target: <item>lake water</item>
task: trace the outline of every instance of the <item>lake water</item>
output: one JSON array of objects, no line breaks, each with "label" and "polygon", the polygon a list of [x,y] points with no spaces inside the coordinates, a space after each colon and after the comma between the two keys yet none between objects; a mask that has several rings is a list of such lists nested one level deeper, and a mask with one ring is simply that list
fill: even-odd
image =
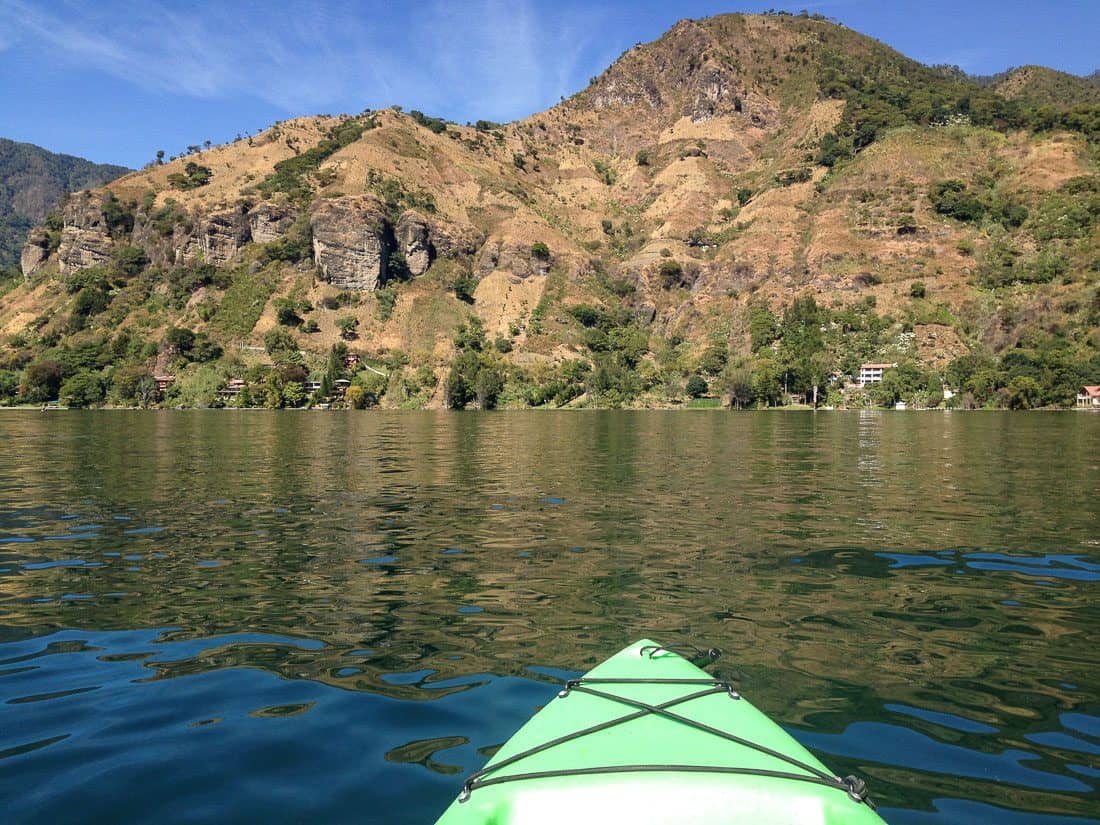
[{"label": "lake water", "polygon": [[556,685],[641,636],[720,647],[725,653],[714,668],[839,773],[863,775],[891,824],[974,823],[1049,825],[1100,821],[1100,416],[1068,413],[731,413],[715,412],[343,413],[195,411],[0,414],[0,820],[48,823],[105,821],[432,822],[475,768],[556,690]]}]

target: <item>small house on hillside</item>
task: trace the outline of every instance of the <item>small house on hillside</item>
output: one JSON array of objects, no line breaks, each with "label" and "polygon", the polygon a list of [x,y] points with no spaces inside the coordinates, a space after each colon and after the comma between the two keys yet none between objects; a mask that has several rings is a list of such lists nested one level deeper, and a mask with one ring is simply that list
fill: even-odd
[{"label": "small house on hillside", "polygon": [[866,363],[861,365],[858,380],[859,387],[864,387],[869,384],[881,382],[885,371],[892,368],[897,367],[896,363]]},{"label": "small house on hillside", "polygon": [[1100,410],[1100,386],[1084,386],[1077,395],[1076,400],[1076,407],[1082,409],[1093,409]]},{"label": "small house on hillside", "polygon": [[154,376],[154,378],[158,392],[163,393],[175,382],[175,375],[159,374]]},{"label": "small house on hillside", "polygon": [[226,399],[233,398],[241,394],[247,383],[242,379],[233,378],[227,382],[225,386],[218,390],[218,394],[221,398]]},{"label": "small house on hillside", "polygon": [[360,358],[359,354],[354,352],[348,352],[343,359],[345,368],[349,369],[353,369],[358,366]]}]

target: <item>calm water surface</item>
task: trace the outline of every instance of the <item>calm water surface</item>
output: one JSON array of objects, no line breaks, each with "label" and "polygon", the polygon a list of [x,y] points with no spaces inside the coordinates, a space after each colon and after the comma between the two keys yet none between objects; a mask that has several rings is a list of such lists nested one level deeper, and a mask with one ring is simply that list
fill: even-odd
[{"label": "calm water surface", "polygon": [[0,818],[6,822],[207,821],[431,823],[475,768],[569,677],[640,636],[718,646],[726,652],[715,668],[838,772],[864,775],[890,822],[1046,824],[1100,822],[1100,417],[1086,414],[359,413],[223,412],[0,413]]}]

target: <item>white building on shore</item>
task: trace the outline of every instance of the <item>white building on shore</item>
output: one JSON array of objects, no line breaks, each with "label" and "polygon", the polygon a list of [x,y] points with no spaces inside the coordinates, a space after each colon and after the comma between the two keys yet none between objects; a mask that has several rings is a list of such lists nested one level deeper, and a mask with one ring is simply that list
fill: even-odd
[{"label": "white building on shore", "polygon": [[869,384],[881,382],[885,371],[892,368],[896,367],[897,363],[866,363],[861,365],[858,380],[859,387],[864,387]]}]

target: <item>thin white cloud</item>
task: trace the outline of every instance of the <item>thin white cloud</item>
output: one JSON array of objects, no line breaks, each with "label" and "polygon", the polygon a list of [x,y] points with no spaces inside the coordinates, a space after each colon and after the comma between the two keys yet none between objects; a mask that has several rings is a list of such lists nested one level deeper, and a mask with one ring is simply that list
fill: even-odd
[{"label": "thin white cloud", "polygon": [[150,0],[122,8],[111,3],[88,4],[69,2],[47,6],[19,0],[0,0],[0,28],[10,38],[27,40],[77,69],[103,72],[151,92],[215,100],[252,96],[292,113],[345,110],[399,103],[456,116],[512,118],[553,102],[584,84],[575,76],[583,56],[594,47],[600,32],[590,9],[581,14],[539,12],[528,0],[470,0],[466,2],[435,0],[419,8],[387,1],[328,3],[317,0],[274,6],[240,2],[182,5]]}]

